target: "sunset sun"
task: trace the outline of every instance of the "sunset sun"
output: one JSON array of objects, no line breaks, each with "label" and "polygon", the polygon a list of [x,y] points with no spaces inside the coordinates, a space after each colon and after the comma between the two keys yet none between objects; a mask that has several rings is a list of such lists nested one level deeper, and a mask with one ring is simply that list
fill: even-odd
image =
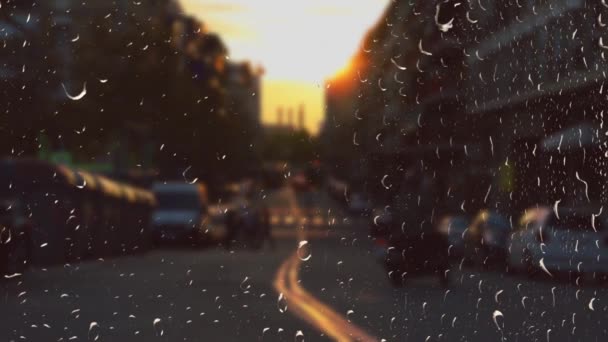
[{"label": "sunset sun", "polygon": [[257,1],[235,0],[224,1],[214,0],[189,0],[184,2],[185,11],[202,19],[210,30],[220,33],[227,43],[231,58],[237,60],[249,60],[264,67],[266,71],[264,79],[264,89],[281,89],[280,93],[263,92],[263,117],[265,122],[274,122],[277,106],[297,106],[303,103],[307,109],[307,126],[312,132],[316,131],[323,114],[322,84],[325,79],[344,68],[357,48],[364,33],[376,21],[388,2],[384,0],[361,0],[354,6],[352,1],[342,0],[325,1],[321,0],[299,1],[261,0]]}]

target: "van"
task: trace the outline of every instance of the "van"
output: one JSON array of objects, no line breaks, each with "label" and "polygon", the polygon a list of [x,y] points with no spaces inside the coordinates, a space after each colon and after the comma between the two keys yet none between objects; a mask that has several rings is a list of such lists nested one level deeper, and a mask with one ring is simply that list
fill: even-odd
[{"label": "van", "polygon": [[158,205],[153,217],[152,224],[152,234],[155,242],[185,242],[191,244],[197,244],[201,242],[204,236],[204,230],[203,226],[208,214],[208,197],[206,187],[201,184],[192,184],[177,182],[166,182],[153,185],[153,189]]}]

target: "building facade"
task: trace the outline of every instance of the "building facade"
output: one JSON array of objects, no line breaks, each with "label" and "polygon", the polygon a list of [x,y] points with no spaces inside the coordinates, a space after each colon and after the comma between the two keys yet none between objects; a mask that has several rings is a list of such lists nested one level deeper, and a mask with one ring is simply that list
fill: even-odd
[{"label": "building facade", "polygon": [[[516,212],[528,206],[561,200],[572,203],[602,201],[606,198],[605,140],[602,128],[606,106],[604,85],[607,67],[602,36],[605,30],[601,14],[608,15],[608,10],[601,3],[581,0],[537,1],[522,2],[394,1],[364,39],[347,75],[342,74],[327,82],[327,118],[321,137],[335,146],[349,146],[344,153],[353,153],[363,175],[343,174],[345,178],[361,183],[369,192],[381,196],[397,188],[409,168],[416,167],[435,178],[446,195],[438,201],[449,210],[476,210],[483,207],[499,206],[503,211]],[[328,155],[326,163],[340,163],[336,155]],[[391,190],[380,184],[382,179],[392,181]]]}]

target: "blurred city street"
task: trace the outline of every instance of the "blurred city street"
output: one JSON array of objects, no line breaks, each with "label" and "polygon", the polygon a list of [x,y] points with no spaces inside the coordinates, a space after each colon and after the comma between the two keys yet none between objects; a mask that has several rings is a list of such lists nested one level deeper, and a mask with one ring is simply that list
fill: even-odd
[{"label": "blurred city street", "polygon": [[501,342],[608,342],[608,135],[606,117],[608,110],[608,0],[461,1],[457,0],[255,0],[0,0],[0,342],[176,342],[180,341]]},{"label": "blurred city street", "polygon": [[[297,193],[285,187],[267,195],[267,200],[273,214],[273,233],[278,240],[276,251],[267,246],[259,252],[236,246],[232,250],[211,246],[200,249],[166,248],[128,257],[93,260],[78,264],[33,269],[19,278],[1,283],[4,291],[0,311],[0,335],[11,341],[274,341],[309,340],[474,341],[581,341],[580,336],[600,336],[607,331],[602,322],[608,311],[608,290],[593,283],[576,286],[566,280],[530,279],[521,275],[511,275],[465,268],[461,271],[458,262],[452,263],[452,286],[446,289],[440,286],[434,277],[410,279],[403,288],[392,288],[382,267],[371,254],[372,246],[368,237],[369,219],[345,214],[344,210],[320,191]],[[297,270],[291,270],[294,254],[299,259]],[[288,279],[290,272],[296,275],[297,281]],[[305,240],[309,249],[300,247]],[[585,341],[603,341],[599,337]]]}]

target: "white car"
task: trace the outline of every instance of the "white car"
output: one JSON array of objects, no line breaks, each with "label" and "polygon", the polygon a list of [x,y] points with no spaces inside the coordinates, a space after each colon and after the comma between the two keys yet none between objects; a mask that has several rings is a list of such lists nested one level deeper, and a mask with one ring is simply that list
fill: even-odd
[{"label": "white car", "polygon": [[508,239],[512,231],[510,221],[505,217],[499,213],[493,210],[483,209],[477,214],[470,225],[463,233],[464,240],[463,255],[466,261],[479,266],[488,267],[491,265],[504,265],[508,252]]},{"label": "white car", "polygon": [[154,240],[158,242],[165,241],[183,241],[197,243],[204,237],[204,223],[208,217],[208,202],[206,189],[204,185],[200,184],[191,184],[178,182],[156,183],[153,188],[158,204],[158,206],[153,215],[152,223],[152,231]]},{"label": "white car", "polygon": [[438,227],[438,231],[442,234],[446,236],[450,245],[449,252],[450,257],[459,257],[464,254],[465,240],[464,241],[465,232],[470,224],[469,220],[464,216],[455,216],[447,215],[439,220]]},{"label": "white car", "polygon": [[520,221],[518,229],[511,236],[508,261],[510,269],[534,273],[540,271],[551,274],[565,272],[588,273],[597,273],[601,275],[608,273],[608,238],[605,219],[599,216],[600,210],[595,211],[588,209],[555,209],[546,207],[527,209]]}]

